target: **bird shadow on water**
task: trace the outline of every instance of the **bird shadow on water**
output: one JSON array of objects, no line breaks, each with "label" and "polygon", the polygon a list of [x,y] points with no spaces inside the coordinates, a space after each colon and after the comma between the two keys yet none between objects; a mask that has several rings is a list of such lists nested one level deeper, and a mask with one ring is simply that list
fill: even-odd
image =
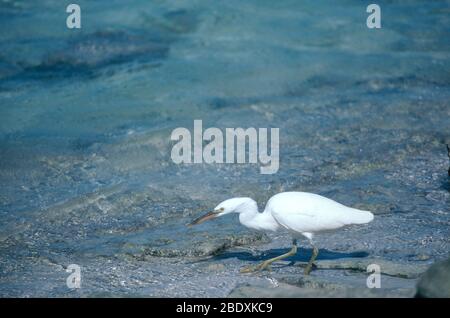
[{"label": "bird shadow on water", "polygon": [[[243,261],[262,261],[279,256],[288,252],[291,249],[271,249],[261,253],[257,255],[247,251],[229,251],[216,255],[211,259],[216,260],[222,260],[232,258],[236,258]],[[332,260],[344,258],[363,258],[369,256],[369,253],[363,251],[349,252],[337,252],[331,251],[324,249],[320,249],[316,260]],[[299,248],[296,255],[289,257],[285,259],[286,261],[297,262],[308,262],[312,254],[312,249]]]}]

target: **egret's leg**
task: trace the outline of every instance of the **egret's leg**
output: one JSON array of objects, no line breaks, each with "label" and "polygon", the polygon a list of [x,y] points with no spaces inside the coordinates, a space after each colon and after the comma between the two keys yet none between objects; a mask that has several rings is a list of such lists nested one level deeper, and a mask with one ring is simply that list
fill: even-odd
[{"label": "egret's leg", "polygon": [[265,269],[269,267],[273,262],[295,255],[297,252],[297,241],[298,240],[294,239],[292,249],[288,252],[279,256],[265,261],[255,266],[244,267],[240,272],[243,273],[247,273]]},{"label": "egret's leg", "polygon": [[319,250],[311,243],[313,250],[312,255],[304,271],[304,275],[309,275],[309,274],[311,271],[313,264],[313,263],[318,255],[319,254]]}]

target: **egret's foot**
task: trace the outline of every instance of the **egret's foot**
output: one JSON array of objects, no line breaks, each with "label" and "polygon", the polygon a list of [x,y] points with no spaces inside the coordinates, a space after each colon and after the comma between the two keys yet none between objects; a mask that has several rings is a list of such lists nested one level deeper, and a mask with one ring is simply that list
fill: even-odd
[{"label": "egret's foot", "polygon": [[240,269],[240,273],[251,273],[257,271],[257,266],[246,266]]},{"label": "egret's foot", "polygon": [[255,266],[247,266],[241,269],[240,272],[241,273],[250,273],[267,269],[267,270],[271,270],[270,265],[271,264],[267,262],[263,262]]},{"label": "egret's foot", "polygon": [[309,275],[311,271],[313,266],[316,267],[314,264],[314,262],[319,253],[319,250],[313,244],[313,252],[311,257],[304,271],[304,275]]},{"label": "egret's foot", "polygon": [[305,276],[309,275],[313,267],[317,267],[313,264],[308,264],[306,268],[304,270],[304,274]]},{"label": "egret's foot", "polygon": [[305,276],[309,275],[311,271],[311,267],[307,267],[306,269],[305,267],[304,274]]}]

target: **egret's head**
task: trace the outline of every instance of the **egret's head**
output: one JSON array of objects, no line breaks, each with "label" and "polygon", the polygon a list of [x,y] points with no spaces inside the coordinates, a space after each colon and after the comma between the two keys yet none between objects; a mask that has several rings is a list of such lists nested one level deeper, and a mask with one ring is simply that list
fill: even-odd
[{"label": "egret's head", "polygon": [[256,203],[253,199],[249,198],[233,198],[224,201],[217,205],[215,209],[201,216],[193,221],[190,225],[194,225],[199,224],[207,220],[211,219],[231,213],[240,213],[245,211],[251,208],[257,208]]}]

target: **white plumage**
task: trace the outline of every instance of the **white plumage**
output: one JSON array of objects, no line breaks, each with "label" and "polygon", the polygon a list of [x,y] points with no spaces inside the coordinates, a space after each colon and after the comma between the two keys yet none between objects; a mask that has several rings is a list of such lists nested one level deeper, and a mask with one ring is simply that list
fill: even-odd
[{"label": "white plumage", "polygon": [[240,223],[249,228],[261,231],[276,231],[282,229],[289,231],[293,238],[293,247],[290,252],[266,261],[254,268],[247,268],[243,271],[248,271],[266,268],[273,262],[295,254],[297,250],[297,238],[302,235],[308,238],[313,247],[313,254],[308,265],[305,270],[305,274],[309,274],[312,264],[318,253],[317,248],[312,243],[313,234],[337,229],[348,225],[370,223],[374,217],[371,212],[348,207],[330,199],[316,194],[303,192],[284,192],[274,195],[267,203],[265,209],[261,214],[258,210],[257,204],[253,199],[244,197],[240,198],[234,198],[223,201],[213,211],[208,213],[193,221],[192,224],[197,224],[209,219],[225,215],[231,213],[238,213],[239,217]]},{"label": "white plumage", "polygon": [[367,223],[373,220],[373,214],[370,212],[356,209],[345,206],[337,202],[317,194],[301,192],[284,192],[274,196],[269,200],[263,213],[270,213],[277,223],[291,232],[304,234],[305,233],[313,233],[337,229],[346,225]]}]

